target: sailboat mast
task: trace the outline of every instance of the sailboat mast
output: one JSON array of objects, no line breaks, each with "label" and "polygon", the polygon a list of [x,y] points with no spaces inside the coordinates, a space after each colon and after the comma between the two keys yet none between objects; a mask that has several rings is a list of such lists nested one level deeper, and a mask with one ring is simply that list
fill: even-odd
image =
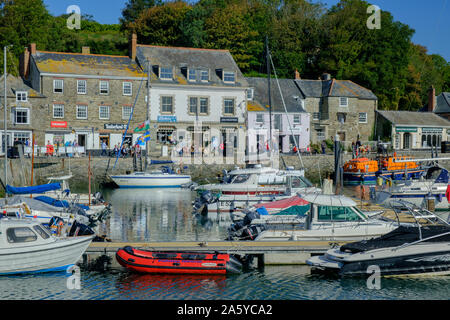
[{"label": "sailboat mast", "polygon": [[[268,93],[269,113],[269,126],[270,124],[269,131],[269,149],[270,155],[271,155],[273,147],[272,144],[273,144],[272,133],[272,109],[271,88],[271,70],[270,61],[269,57],[270,57],[269,45],[268,36],[266,36],[266,63],[267,67],[268,83]],[[272,156],[270,156],[271,161],[272,161]]]},{"label": "sailboat mast", "polygon": [[[4,165],[5,181],[5,187],[8,183],[7,172],[8,174],[7,165],[8,156],[7,154],[8,150],[7,141],[7,46],[5,46],[4,49],[4,139],[5,161]],[[6,199],[8,197],[7,192],[5,195]]]},{"label": "sailboat mast", "polygon": [[[147,106],[147,113],[146,120],[149,124],[150,118],[150,71],[150,61],[151,60],[147,59],[147,102],[146,100]],[[148,162],[149,164],[150,150],[150,144],[148,140],[146,142],[146,151],[145,166],[145,170],[147,170]]]}]

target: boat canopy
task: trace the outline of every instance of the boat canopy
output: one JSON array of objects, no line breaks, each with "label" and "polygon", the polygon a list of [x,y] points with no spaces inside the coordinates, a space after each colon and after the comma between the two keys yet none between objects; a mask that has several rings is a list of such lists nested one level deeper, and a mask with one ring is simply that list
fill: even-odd
[{"label": "boat canopy", "polygon": [[[58,200],[50,197],[44,196],[37,196],[39,197],[35,197],[34,199],[45,203],[56,207],[65,208],[69,208],[70,206],[69,202],[64,200]],[[81,204],[76,203],[75,206],[79,207],[85,210],[89,210],[89,207]]]},{"label": "boat canopy", "polygon": [[283,209],[288,208],[294,206],[304,206],[310,204],[305,200],[296,195],[290,198],[284,199],[277,201],[262,203],[254,205],[254,207],[259,208],[264,207],[267,209]]},{"label": "boat canopy", "polygon": [[62,188],[60,183],[52,183],[50,184],[40,185],[36,186],[24,187],[15,187],[8,185],[6,187],[6,192],[9,194],[15,195],[32,194],[39,194],[44,193],[48,191],[58,190]]},{"label": "boat canopy", "polygon": [[149,164],[154,165],[168,164],[172,164],[175,162],[168,160],[151,160],[151,163]]},{"label": "boat canopy", "polygon": [[307,194],[303,195],[299,194],[300,197],[304,200],[309,202],[313,204],[324,206],[329,206],[350,207],[354,207],[357,205],[356,202],[346,196],[338,195],[313,194]]}]

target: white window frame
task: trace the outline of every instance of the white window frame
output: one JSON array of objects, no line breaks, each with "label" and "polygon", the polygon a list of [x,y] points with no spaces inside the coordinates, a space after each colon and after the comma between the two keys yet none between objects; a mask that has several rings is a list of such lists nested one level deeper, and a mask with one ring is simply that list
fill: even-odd
[{"label": "white window frame", "polygon": [[16,102],[28,102],[28,92],[24,91],[17,91],[16,94]]},{"label": "white window frame", "polygon": [[348,107],[348,98],[346,97],[339,97],[339,107]]},{"label": "white window frame", "polygon": [[253,100],[254,98],[254,88],[248,88],[247,91],[247,99],[249,100]]},{"label": "white window frame", "polygon": [[[201,70],[200,73],[200,81],[203,82],[209,82],[210,79],[209,74],[209,70]],[[204,79],[205,74],[206,72],[206,79]]]},{"label": "white window frame", "polygon": [[[65,112],[64,108],[65,110],[65,105],[63,104],[53,104],[53,112],[52,114],[54,119],[64,119]],[[57,108],[58,108],[61,107],[62,115],[63,116],[55,116],[55,112]]]},{"label": "white window frame", "polygon": [[314,121],[320,121],[320,112],[313,112],[313,113],[312,117]]},{"label": "white window frame", "polygon": [[[259,113],[255,115],[257,116],[256,117],[255,122],[259,124],[264,124],[264,114],[260,113]],[[258,118],[260,117],[261,119]]]},{"label": "white window frame", "polygon": [[[232,98],[225,98],[224,101],[223,111],[224,115],[233,115],[234,117],[236,110],[236,99]],[[232,101],[233,103],[232,108],[233,106],[233,112],[231,113],[226,112],[227,106],[227,101]]]},{"label": "white window frame", "polygon": [[[235,83],[236,79],[236,73],[232,71],[223,71],[223,82],[228,83]],[[232,75],[233,80],[231,81],[226,79]]]},{"label": "white window frame", "polygon": [[[14,113],[14,123],[16,124],[25,125],[29,125],[30,123],[30,109],[28,108],[15,108]],[[20,111],[26,111],[27,115],[26,117],[27,121],[23,123],[21,122],[17,122],[17,112]]]},{"label": "white window frame", "polygon": [[[64,80],[62,79],[54,79],[53,82],[53,93],[64,93]],[[60,88],[55,84],[60,83],[61,83],[61,88]],[[58,90],[56,89],[61,90],[60,92],[55,90]]]},{"label": "white window frame", "polygon": [[[359,115],[359,123],[368,123],[367,113],[365,112],[360,112]],[[361,121],[361,115],[365,115],[362,117],[366,120]]]},{"label": "white window frame", "polygon": [[[109,95],[110,88],[109,83],[109,81],[105,80],[100,80],[99,83],[99,91],[100,95]],[[102,85],[103,85],[106,84],[106,91],[108,92],[102,92],[102,90],[105,91],[105,90],[104,86],[102,89]]]},{"label": "white window frame", "polygon": [[[122,106],[122,119],[124,120],[128,120],[130,118],[133,108],[132,106]],[[129,110],[129,112],[125,112],[125,110]]]},{"label": "white window frame", "polygon": [[[208,115],[209,113],[209,100],[211,100],[207,97],[200,97],[198,101],[198,109],[199,115]],[[202,101],[205,101],[206,99],[206,108],[207,108],[206,112],[202,112]]]},{"label": "white window frame", "polygon": [[[77,94],[84,95],[88,94],[87,93],[87,81],[85,80],[77,80]],[[83,88],[83,86],[80,86],[81,83],[84,83],[84,92],[83,90],[80,90],[80,88]]]},{"label": "white window frame", "polygon": [[[76,119],[87,120],[88,118],[88,106],[86,105],[77,105],[76,108]],[[87,114],[83,117],[82,115],[80,118],[79,113],[81,109],[83,109],[85,110],[85,114]]]},{"label": "white window frame", "polygon": [[[133,86],[132,82],[126,81],[124,82],[123,83],[123,95],[126,96],[132,96],[133,94]],[[126,87],[129,86],[128,88]]]},{"label": "white window frame", "polygon": [[[197,70],[195,69],[188,69],[188,80],[189,82],[193,82],[197,81]],[[193,77],[193,78],[191,77],[192,75]]]},{"label": "white window frame", "polygon": [[[173,80],[173,68],[169,67],[161,67],[160,70],[160,79],[163,80]],[[166,77],[166,76],[170,74],[170,77]],[[169,69],[171,71],[169,72]]]},{"label": "white window frame", "polygon": [[[300,125],[301,123],[301,115],[293,115],[293,122],[294,126],[295,124]],[[297,118],[297,122],[296,120]]]},{"label": "white window frame", "polygon": [[[174,110],[174,97],[172,96],[161,96],[161,114],[173,114]],[[163,110],[164,106],[169,104],[164,104],[165,97],[166,98],[170,98],[171,100],[171,105],[170,103],[171,109],[171,111],[167,111]]]},{"label": "white window frame", "polygon": [[[102,120],[109,120],[110,118],[110,106],[99,106],[99,119]],[[107,111],[108,116],[106,117],[102,117],[102,109]],[[105,108],[107,109],[104,109]]]}]

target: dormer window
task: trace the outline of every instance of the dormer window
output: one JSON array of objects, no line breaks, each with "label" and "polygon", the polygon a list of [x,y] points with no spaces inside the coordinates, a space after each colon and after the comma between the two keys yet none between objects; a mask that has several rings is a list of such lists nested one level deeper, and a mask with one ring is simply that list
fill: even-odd
[{"label": "dormer window", "polygon": [[227,83],[235,83],[235,73],[233,72],[228,71],[224,71],[223,74],[223,81]]},{"label": "dormer window", "polygon": [[21,91],[17,91],[16,94],[16,101],[19,102],[26,102],[28,101],[28,97],[27,92]]},{"label": "dormer window", "polygon": [[172,68],[168,67],[161,67],[160,72],[160,79],[163,80],[172,80],[173,78],[173,72]]},{"label": "dormer window", "polygon": [[209,80],[209,71],[207,70],[202,70],[200,71],[200,75],[201,79],[199,79],[203,82],[208,82]]},{"label": "dormer window", "polygon": [[188,80],[191,81],[196,81],[197,79],[197,71],[194,69],[189,69],[188,72]]}]

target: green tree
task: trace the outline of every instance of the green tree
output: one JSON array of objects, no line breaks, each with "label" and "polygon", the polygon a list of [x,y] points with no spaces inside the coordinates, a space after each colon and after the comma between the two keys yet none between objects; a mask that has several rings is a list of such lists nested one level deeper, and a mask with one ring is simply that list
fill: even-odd
[{"label": "green tree", "polygon": [[128,30],[128,25],[136,20],[144,10],[161,4],[163,2],[160,0],[128,0],[125,7],[122,11],[122,18],[119,19],[121,24],[122,30]]}]

